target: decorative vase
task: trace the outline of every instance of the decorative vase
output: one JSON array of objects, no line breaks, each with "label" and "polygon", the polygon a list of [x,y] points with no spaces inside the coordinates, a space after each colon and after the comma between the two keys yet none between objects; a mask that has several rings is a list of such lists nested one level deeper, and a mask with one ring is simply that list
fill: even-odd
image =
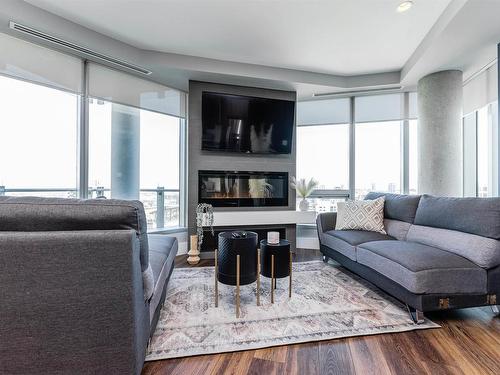
[{"label": "decorative vase", "polygon": [[199,263],[200,259],[199,254],[200,256],[200,252],[198,248],[198,236],[196,235],[191,235],[190,238],[190,249],[188,253],[188,255],[187,262],[191,265],[195,265]]},{"label": "decorative vase", "polygon": [[300,201],[299,206],[299,210],[302,211],[308,211],[309,207],[309,203],[307,199],[305,198],[304,198]]}]

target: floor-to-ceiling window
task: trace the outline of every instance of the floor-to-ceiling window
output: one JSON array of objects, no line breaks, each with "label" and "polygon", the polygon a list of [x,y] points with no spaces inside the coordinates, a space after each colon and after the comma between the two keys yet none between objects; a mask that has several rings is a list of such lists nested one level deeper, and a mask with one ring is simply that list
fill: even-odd
[{"label": "floor-to-ceiling window", "polygon": [[299,102],[297,110],[297,178],[315,178],[320,184],[310,198],[311,208],[319,212],[336,210],[336,202],[347,198],[362,199],[370,191],[416,194],[418,190],[417,125],[417,93],[396,93],[345,98],[317,100]]},{"label": "floor-to-ceiling window", "polygon": [[3,76],[0,76],[0,187],[7,195],[33,195],[67,197],[75,197],[77,184],[77,132],[78,126],[77,117],[78,99],[77,95],[63,91]]},{"label": "floor-to-ceiling window", "polygon": [[89,196],[102,196],[121,199],[140,199],[144,205],[149,229],[176,227],[182,225],[181,182],[182,176],[181,169],[183,154],[181,142],[184,126],[183,114],[184,98],[180,93],[157,84],[139,79],[92,63],[89,67],[89,153]]},{"label": "floor-to-ceiling window", "polygon": [[91,197],[103,196],[117,198],[140,199],[144,205],[149,228],[161,228],[176,227],[180,225],[180,167],[181,155],[180,140],[182,129],[182,120],[173,116],[91,98],[89,109],[89,193]]},{"label": "floor-to-ceiling window", "polygon": [[491,196],[492,192],[491,169],[492,159],[491,155],[492,147],[491,127],[488,118],[488,106],[486,106],[477,111],[477,196],[482,197],[486,197]]},{"label": "floor-to-ceiling window", "polygon": [[499,156],[498,152],[500,137],[499,139],[498,116],[498,102],[492,102],[464,116],[463,125],[464,187],[464,196],[490,197],[499,195],[499,179],[498,175],[499,167]]},{"label": "floor-to-ceiling window", "polygon": [[409,169],[408,173],[409,175],[409,181],[408,194],[418,194],[418,121],[415,119],[410,119],[409,122],[409,142],[408,146],[409,164],[408,162]]},{"label": "floor-to-ceiling window", "polygon": [[318,186],[309,199],[310,209],[318,212],[335,211],[337,202],[344,200],[348,197],[350,156],[349,146],[350,140],[350,98],[341,98],[299,102],[297,109],[297,178],[314,179],[318,182]]},{"label": "floor-to-ceiling window", "polygon": [[80,59],[0,34],[0,67],[0,195],[23,195],[94,198],[99,197],[141,200],[145,207],[149,230],[184,226],[185,152],[185,93],[129,74],[94,63],[85,63]]},{"label": "floor-to-ceiling window", "polygon": [[393,193],[401,193],[401,125],[400,121],[386,121],[384,122],[379,122],[357,123],[355,140],[356,144],[355,148],[356,152],[355,160],[356,170],[356,175],[355,179],[356,183],[356,194],[355,199],[362,199],[369,191],[381,191]]},{"label": "floor-to-ceiling window", "polygon": [[[299,156],[297,159],[297,177],[309,179],[313,178],[318,181],[318,185],[317,190],[326,191],[347,191],[349,184],[349,124],[322,125],[304,126],[298,127],[297,134],[297,148],[299,151]],[[338,199],[334,197],[329,198],[318,196],[310,198],[311,208],[318,212],[334,211]]]},{"label": "floor-to-ceiling window", "polygon": [[500,140],[498,118],[498,69],[495,61],[468,78],[464,83],[463,92],[463,161],[463,190],[464,196],[473,196],[484,197],[499,196],[499,159],[499,146]]}]

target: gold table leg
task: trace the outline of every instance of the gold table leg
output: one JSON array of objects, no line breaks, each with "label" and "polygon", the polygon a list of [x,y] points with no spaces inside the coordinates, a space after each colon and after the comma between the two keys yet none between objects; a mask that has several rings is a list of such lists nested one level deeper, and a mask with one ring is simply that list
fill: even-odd
[{"label": "gold table leg", "polygon": [[274,255],[272,255],[271,258],[271,303],[274,303],[274,291],[275,287],[274,272]]},{"label": "gold table leg", "polygon": [[261,270],[260,255],[260,249],[261,248],[257,249],[257,293],[256,297],[257,301],[257,306],[260,306],[260,274]]},{"label": "gold table leg", "polygon": [[237,255],[236,276],[237,280],[235,281],[237,282],[236,287],[236,317],[239,318],[240,316],[240,255]]},{"label": "gold table leg", "polygon": [[215,307],[218,307],[218,266],[218,251],[219,250],[215,249],[215,283],[214,287],[215,301]]},{"label": "gold table leg", "polygon": [[292,294],[292,253],[290,250],[289,259],[289,298],[291,298]]}]

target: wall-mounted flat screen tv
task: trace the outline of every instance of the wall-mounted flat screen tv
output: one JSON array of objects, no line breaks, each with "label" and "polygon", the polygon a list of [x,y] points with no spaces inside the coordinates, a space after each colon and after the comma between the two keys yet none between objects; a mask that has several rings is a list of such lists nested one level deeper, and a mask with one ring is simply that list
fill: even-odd
[{"label": "wall-mounted flat screen tv", "polygon": [[223,94],[208,92],[202,92],[202,150],[264,154],[291,154],[294,123],[295,105],[294,101]]}]

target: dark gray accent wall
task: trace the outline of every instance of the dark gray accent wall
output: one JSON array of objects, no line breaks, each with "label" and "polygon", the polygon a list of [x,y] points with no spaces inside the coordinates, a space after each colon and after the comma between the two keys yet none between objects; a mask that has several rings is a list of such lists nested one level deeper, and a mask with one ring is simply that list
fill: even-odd
[{"label": "dark gray accent wall", "polygon": [[[296,176],[296,128],[294,128],[293,136],[292,153],[288,155],[252,155],[233,153],[214,152],[201,150],[202,130],[202,91],[208,91],[229,94],[242,95],[285,100],[296,100],[296,93],[292,92],[249,87],[226,85],[195,81],[189,81],[188,131],[188,224],[190,234],[195,233],[196,223],[195,212],[198,201],[198,170],[265,171],[288,172],[289,176]],[[252,210],[296,210],[296,192],[289,187],[288,207],[249,208],[214,208],[214,210],[227,211],[239,210],[243,211]]]}]

